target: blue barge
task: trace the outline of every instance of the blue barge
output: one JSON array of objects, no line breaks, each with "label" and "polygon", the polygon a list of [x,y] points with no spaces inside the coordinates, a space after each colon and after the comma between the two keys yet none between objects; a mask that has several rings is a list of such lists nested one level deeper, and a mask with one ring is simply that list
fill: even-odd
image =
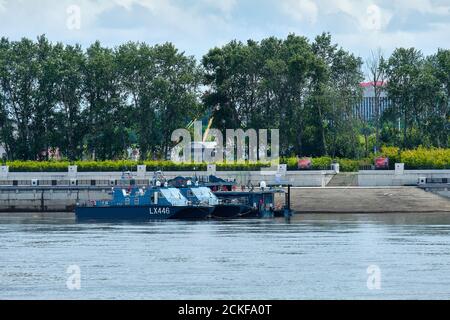
[{"label": "blue barge", "polygon": [[200,203],[194,204],[181,194],[180,189],[164,187],[156,186],[158,187],[139,188],[130,186],[128,189],[118,188],[113,188],[113,196],[112,200],[99,200],[93,201],[83,204],[77,204],[75,210],[75,214],[78,221],[95,220],[139,220],[143,221],[169,219],[204,219],[210,216],[214,209],[212,205]]}]

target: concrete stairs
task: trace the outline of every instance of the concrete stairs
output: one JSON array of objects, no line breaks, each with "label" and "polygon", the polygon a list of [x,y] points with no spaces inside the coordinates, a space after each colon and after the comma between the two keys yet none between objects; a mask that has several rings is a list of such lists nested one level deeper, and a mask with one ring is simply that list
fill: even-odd
[{"label": "concrete stairs", "polygon": [[344,172],[343,173],[339,173],[333,176],[333,177],[327,185],[327,187],[337,187],[354,186],[358,186],[358,173],[354,173],[354,172],[350,173]]}]

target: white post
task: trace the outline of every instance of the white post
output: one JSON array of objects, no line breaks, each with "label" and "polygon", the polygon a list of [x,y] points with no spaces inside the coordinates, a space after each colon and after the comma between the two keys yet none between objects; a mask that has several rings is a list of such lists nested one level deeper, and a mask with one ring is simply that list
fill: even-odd
[{"label": "white post", "polygon": [[8,176],[9,170],[9,166],[1,166],[0,169],[0,177],[5,178]]},{"label": "white post", "polygon": [[146,171],[146,165],[138,165],[137,168],[137,176],[140,177],[145,177]]},{"label": "white post", "polygon": [[326,186],[325,181],[325,176],[326,172],[322,171],[321,174],[322,172],[321,187],[324,188]]},{"label": "white post", "polygon": [[404,173],[404,163],[395,163],[395,175],[403,175]]},{"label": "white post", "polygon": [[208,164],[207,167],[207,171],[208,175],[215,175],[216,173],[216,164]]},{"label": "white post", "polygon": [[340,171],[340,167],[339,163],[333,163],[332,166],[332,168],[335,172],[337,175]]},{"label": "white post", "polygon": [[77,175],[77,166],[75,165],[72,165],[68,166],[68,173],[69,177],[76,177]]},{"label": "white post", "polygon": [[286,174],[287,170],[287,165],[285,164],[279,164],[277,169],[277,173],[283,176]]}]

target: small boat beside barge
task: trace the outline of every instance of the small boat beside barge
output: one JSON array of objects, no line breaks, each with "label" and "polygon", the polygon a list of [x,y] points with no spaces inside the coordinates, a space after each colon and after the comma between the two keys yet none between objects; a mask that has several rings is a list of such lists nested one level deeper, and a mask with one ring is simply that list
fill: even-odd
[{"label": "small boat beside barge", "polygon": [[228,182],[212,176],[209,177],[208,181],[200,181],[195,177],[195,184],[193,187],[191,178],[181,177],[180,176],[167,182],[171,185],[180,189],[182,194],[187,198],[194,203],[207,203],[215,207],[211,217],[220,218],[257,217],[289,217],[293,214],[290,208],[290,185],[287,186],[287,193],[281,186],[272,186],[266,187],[266,183],[262,181],[259,188],[252,188],[246,191],[242,190],[237,192],[236,184],[232,182]]},{"label": "small boat beside barge", "polygon": [[246,206],[241,204],[237,202],[233,203],[229,201],[222,201],[212,192],[210,188],[197,185],[193,186],[189,182],[186,187],[179,187],[180,192],[191,202],[194,204],[208,204],[215,207],[211,215],[212,218],[234,218],[240,216],[242,212],[246,212]]}]

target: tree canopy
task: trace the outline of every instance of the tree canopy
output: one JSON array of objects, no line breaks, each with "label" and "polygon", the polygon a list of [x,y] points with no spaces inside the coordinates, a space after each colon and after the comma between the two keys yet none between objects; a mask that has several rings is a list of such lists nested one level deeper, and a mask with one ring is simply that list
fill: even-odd
[{"label": "tree canopy", "polygon": [[280,153],[285,156],[302,155],[341,157],[358,157],[367,153],[370,143],[410,148],[422,145],[429,147],[450,147],[450,49],[441,49],[432,56],[425,56],[416,48],[397,48],[390,57],[381,57],[372,63],[375,79],[382,75],[387,84],[383,88],[392,102],[384,114],[377,113],[374,121],[362,121],[355,114],[355,107],[362,99],[363,60],[335,44],[327,32],[312,40],[291,33],[284,39],[271,37],[257,41],[233,41],[208,51],[200,61],[179,51],[172,43],[151,46],[144,43],[129,42],[114,48],[103,47],[98,41],[84,50],[81,46],[52,43],[43,35],[34,41],[25,38],[16,42],[2,37],[0,41],[0,141],[9,159],[32,160],[48,159],[48,149],[57,149],[69,160],[92,158],[103,160],[125,158],[129,147],[139,147],[141,159],[165,159],[173,145],[170,139],[173,130],[186,127],[193,119],[213,119],[213,127],[220,129],[280,129]]}]

